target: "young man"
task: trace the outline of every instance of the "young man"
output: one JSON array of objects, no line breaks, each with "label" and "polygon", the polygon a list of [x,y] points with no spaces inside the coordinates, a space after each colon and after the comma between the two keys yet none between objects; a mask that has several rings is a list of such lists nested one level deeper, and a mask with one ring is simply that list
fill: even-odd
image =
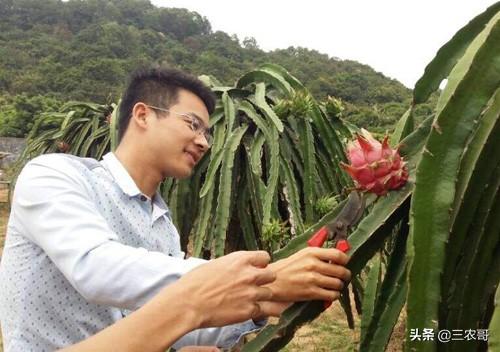
[{"label": "young man", "polygon": [[[156,68],[135,72],[123,96],[120,108],[119,145],[114,153],[107,153],[101,162],[62,154],[43,155],[29,162],[19,176],[14,194],[5,247],[0,270],[0,311],[6,352],[23,350],[52,350],[73,344],[105,328],[146,303],[163,287],[172,283],[205,261],[193,258],[185,260],[180,248],[178,233],[171,221],[168,208],[156,190],[165,177],[183,178],[190,175],[195,165],[209,148],[210,136],[208,131],[209,115],[215,106],[212,94],[199,80],[180,71]],[[273,283],[254,281],[250,288],[248,281],[231,278],[249,289],[268,289],[268,300],[254,295],[233,297],[233,301],[254,302],[253,320],[223,327],[196,330],[184,336],[175,344],[176,348],[188,345],[232,346],[245,334],[259,328],[259,318],[279,314],[293,301],[316,299],[335,300],[350,274],[344,266],[349,258],[335,249],[304,249],[289,258],[268,265],[275,277]],[[221,297],[219,310],[224,310],[225,285],[213,294]],[[189,302],[172,301],[173,306]]]}]

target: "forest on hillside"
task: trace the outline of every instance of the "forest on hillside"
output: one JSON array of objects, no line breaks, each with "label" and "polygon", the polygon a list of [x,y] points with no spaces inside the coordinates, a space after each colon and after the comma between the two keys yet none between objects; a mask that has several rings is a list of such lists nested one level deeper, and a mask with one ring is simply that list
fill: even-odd
[{"label": "forest on hillside", "polygon": [[[241,38],[219,31],[213,31],[209,20],[201,14],[180,8],[158,8],[146,0],[72,0],[65,2],[58,0],[1,0],[0,5],[0,136],[24,137],[40,112],[58,109],[65,102],[73,100],[103,103],[117,101],[129,72],[138,66],[156,63],[180,68],[197,75],[206,74],[214,76],[225,85],[231,85],[244,73],[264,63],[280,64],[302,81],[316,98],[321,99],[331,95],[344,101],[344,118],[357,125],[382,133],[393,128],[394,123],[405,111],[412,92],[399,82],[389,78],[367,66],[351,60],[342,60],[307,48],[291,47],[268,52],[261,50],[255,38]],[[423,105],[416,112],[416,117],[428,115],[431,111],[430,105]]]}]

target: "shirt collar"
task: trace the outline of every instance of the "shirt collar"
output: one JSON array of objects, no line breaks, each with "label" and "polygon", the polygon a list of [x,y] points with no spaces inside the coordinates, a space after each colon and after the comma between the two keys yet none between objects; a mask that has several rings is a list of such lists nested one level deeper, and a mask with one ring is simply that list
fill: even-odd
[{"label": "shirt collar", "polygon": [[131,197],[137,196],[142,194],[132,178],[121,162],[116,157],[112,151],[103,156],[103,160],[101,162],[105,168],[109,171],[112,176],[117,184],[121,189],[124,193]]},{"label": "shirt collar", "polygon": [[[112,151],[103,156],[103,160],[101,162],[103,165],[110,173],[121,190],[130,197],[135,197],[143,194],[142,193],[137,186],[135,182],[130,175],[123,165],[118,159]],[[166,213],[170,218],[170,212],[168,207],[164,201],[159,191],[156,191],[153,203],[161,209],[161,214]]]}]

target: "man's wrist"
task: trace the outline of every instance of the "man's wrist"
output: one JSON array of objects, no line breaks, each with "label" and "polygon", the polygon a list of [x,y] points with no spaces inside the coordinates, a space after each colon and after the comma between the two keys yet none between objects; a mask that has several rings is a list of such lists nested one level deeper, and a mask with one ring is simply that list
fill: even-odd
[{"label": "man's wrist", "polygon": [[137,335],[144,341],[148,341],[147,346],[151,347],[151,350],[157,350],[164,349],[171,346],[175,341],[191,331],[200,327],[201,323],[200,316],[192,304],[188,303],[184,304],[179,304],[179,297],[185,297],[187,301],[190,295],[186,293],[183,286],[177,284],[177,282],[167,286],[150,301],[140,309],[133,314],[143,315],[141,321],[148,321],[147,327],[137,326]]},{"label": "man's wrist", "polygon": [[203,326],[204,321],[205,323],[205,318],[200,308],[204,302],[198,302],[199,297],[193,297],[193,291],[179,284],[179,282],[175,282],[169,286],[169,293],[172,298],[171,302],[178,302],[180,297],[182,297],[182,305],[175,305],[180,312],[181,318],[184,324],[190,327],[189,331],[204,327]]}]

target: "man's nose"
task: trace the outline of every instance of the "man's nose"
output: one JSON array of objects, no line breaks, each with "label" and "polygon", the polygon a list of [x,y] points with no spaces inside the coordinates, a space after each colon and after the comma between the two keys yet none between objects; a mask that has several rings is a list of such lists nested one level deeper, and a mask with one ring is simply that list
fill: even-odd
[{"label": "man's nose", "polygon": [[202,133],[200,133],[196,135],[195,141],[196,145],[200,147],[204,153],[205,152],[209,149],[210,146],[204,134]]}]

